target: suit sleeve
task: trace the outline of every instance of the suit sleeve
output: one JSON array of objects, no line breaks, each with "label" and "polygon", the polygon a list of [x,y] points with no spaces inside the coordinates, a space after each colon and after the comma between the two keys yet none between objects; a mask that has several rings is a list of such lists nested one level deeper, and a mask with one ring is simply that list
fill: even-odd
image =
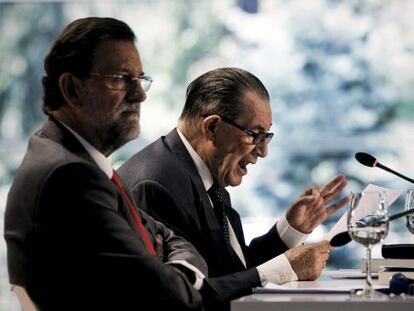
[{"label": "suit sleeve", "polygon": [[[55,243],[50,234],[55,234],[64,248],[57,250],[67,254],[64,260],[65,267],[56,271],[57,275],[64,272],[69,283],[79,284],[77,278],[82,279],[82,284],[88,284],[100,297],[103,301],[108,297],[121,296],[126,307],[136,304],[138,294],[139,299],[157,299],[156,304],[192,309],[198,308],[201,303],[201,297],[181,272],[174,267],[164,264],[158,257],[149,255],[142,241],[125,216],[125,207],[109,179],[93,165],[76,163],[72,165],[66,165],[55,170],[48,179],[42,192],[40,206],[45,208],[39,209],[36,216],[39,230],[37,237],[52,240],[48,243]],[[171,244],[170,255],[181,256],[188,245],[178,240]],[[153,224],[159,232],[163,232],[167,241],[174,239],[173,234],[158,224]],[[186,256],[200,256],[189,248]]]},{"label": "suit sleeve", "polygon": [[129,189],[132,193],[134,201],[138,207],[158,220],[165,224],[174,231],[177,235],[181,236],[189,241],[200,233],[195,230],[192,230],[191,220],[183,206],[175,196],[165,187],[159,183],[153,180],[144,180],[130,187]]},{"label": "suit sleeve", "polygon": [[202,273],[207,276],[208,272],[207,264],[192,244],[180,236],[177,236],[172,230],[168,228],[162,223],[154,219],[144,211],[141,210],[141,215],[143,219],[147,222],[147,226],[152,227],[153,232],[159,236],[159,240],[155,243],[159,243],[162,250],[162,254],[163,260],[167,263],[177,261],[186,261],[191,265],[197,268]]},{"label": "suit sleeve", "polygon": [[289,249],[286,245],[282,240],[277,231],[275,224],[267,233],[261,236],[254,238],[251,242],[247,249],[247,250],[251,264],[257,266],[283,253]]},{"label": "suit sleeve", "polygon": [[[130,189],[132,191],[134,200],[138,206],[164,223],[173,228],[175,232],[179,232],[190,241],[194,240],[202,240],[199,232],[191,228],[194,226],[191,219],[185,212],[181,205],[169,191],[158,182],[151,180],[145,180],[140,182]],[[259,276],[256,267],[244,271],[233,273],[218,277],[210,278],[206,278],[204,285],[201,291],[203,298],[207,300],[213,307],[215,302],[221,302],[240,297],[251,293],[253,288],[261,285]]]}]

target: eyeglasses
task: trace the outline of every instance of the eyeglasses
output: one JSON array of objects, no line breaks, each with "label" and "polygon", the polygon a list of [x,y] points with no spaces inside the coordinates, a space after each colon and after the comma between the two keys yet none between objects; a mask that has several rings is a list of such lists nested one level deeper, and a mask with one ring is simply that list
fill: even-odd
[{"label": "eyeglasses", "polygon": [[88,75],[100,77],[103,79],[105,86],[109,89],[126,91],[130,88],[134,81],[139,81],[141,87],[146,93],[150,89],[153,79],[149,76],[144,75],[139,77],[135,77],[131,75],[127,74],[103,74],[95,72],[92,72]]},{"label": "eyeglasses", "polygon": [[220,116],[223,121],[241,130],[247,134],[253,137],[253,139],[252,143],[257,145],[263,143],[264,141],[267,145],[270,142],[274,135],[275,134],[271,132],[263,133],[256,133],[252,131],[237,124],[231,120],[225,117],[221,116]]}]

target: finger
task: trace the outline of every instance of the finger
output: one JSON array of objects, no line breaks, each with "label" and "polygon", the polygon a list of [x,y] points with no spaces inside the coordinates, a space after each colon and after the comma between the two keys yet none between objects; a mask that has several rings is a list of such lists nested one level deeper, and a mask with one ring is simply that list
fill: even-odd
[{"label": "finger", "polygon": [[329,253],[332,249],[332,248],[329,241],[328,240],[324,240],[320,242],[321,244],[322,249],[329,254]]},{"label": "finger", "polygon": [[158,243],[162,243],[163,241],[162,236],[160,234],[156,234],[155,237],[156,242]]},{"label": "finger", "polygon": [[332,192],[336,189],[342,189],[346,186],[347,182],[346,177],[343,175],[339,175],[336,177],[325,185],[325,186],[322,187],[321,191],[321,195],[324,196],[331,192]]},{"label": "finger", "polygon": [[321,190],[321,195],[326,203],[330,201],[339,195],[343,190],[347,184],[347,182],[344,182],[344,183],[337,185],[337,187],[328,192],[324,190],[322,192]]},{"label": "finger", "polygon": [[312,187],[310,188],[309,188],[303,192],[303,195],[302,193],[301,197],[305,196],[314,195],[319,193],[319,191],[316,187]]},{"label": "finger", "polygon": [[326,212],[328,213],[328,216],[334,213],[340,209],[341,208],[348,203],[349,199],[348,197],[345,197],[343,198],[334,204],[326,208]]},{"label": "finger", "polygon": [[[331,249],[329,242],[330,241],[324,240],[313,244],[314,248],[315,247],[318,252],[323,253],[321,252],[325,253],[329,250]],[[308,244],[311,245],[313,245],[312,244]]]},{"label": "finger", "polygon": [[327,192],[321,193],[321,194],[325,202],[328,202],[335,198],[338,194],[339,195],[346,185],[346,181],[343,185],[341,185],[334,189],[330,192],[326,193]]},{"label": "finger", "polygon": [[305,195],[301,197],[297,200],[296,204],[303,205],[307,205],[316,203],[320,197],[319,194],[314,194],[310,195]]},{"label": "finger", "polygon": [[326,254],[328,257],[330,253],[330,249],[328,248],[321,250],[321,254]]},{"label": "finger", "polygon": [[321,260],[326,261],[329,259],[329,253],[325,252],[327,253],[322,253],[321,258]]},{"label": "finger", "polygon": [[346,184],[346,183],[334,189],[330,192],[321,192],[321,195],[325,201],[326,202],[328,202],[334,198],[339,194],[340,194],[343,189],[345,188]]},{"label": "finger", "polygon": [[338,175],[333,179],[331,180],[320,189],[326,191],[330,191],[334,188],[335,188],[337,184],[342,182],[344,178],[344,176],[342,175]]}]

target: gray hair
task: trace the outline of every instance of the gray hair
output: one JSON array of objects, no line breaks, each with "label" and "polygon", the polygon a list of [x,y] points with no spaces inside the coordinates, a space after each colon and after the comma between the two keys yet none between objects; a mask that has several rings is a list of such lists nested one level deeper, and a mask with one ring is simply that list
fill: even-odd
[{"label": "gray hair", "polygon": [[244,109],[242,100],[246,92],[251,91],[261,96],[263,99],[270,100],[268,92],[262,82],[254,75],[240,68],[228,67],[224,67],[209,71],[203,74],[190,83],[187,89],[185,105],[179,120],[186,120],[193,121],[202,116],[217,114],[232,119],[236,119],[242,113]]}]

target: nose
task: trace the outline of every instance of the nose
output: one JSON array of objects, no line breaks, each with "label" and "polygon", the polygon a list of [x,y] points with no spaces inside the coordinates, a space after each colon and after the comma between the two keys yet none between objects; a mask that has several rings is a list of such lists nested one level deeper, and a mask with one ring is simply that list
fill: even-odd
[{"label": "nose", "polygon": [[254,151],[256,154],[258,156],[263,158],[267,156],[268,152],[268,144],[266,142],[262,142],[262,143],[256,145]]},{"label": "nose", "polygon": [[127,95],[127,100],[130,102],[141,102],[145,101],[146,97],[146,93],[143,89],[139,80],[136,80],[132,82],[128,90]]}]

